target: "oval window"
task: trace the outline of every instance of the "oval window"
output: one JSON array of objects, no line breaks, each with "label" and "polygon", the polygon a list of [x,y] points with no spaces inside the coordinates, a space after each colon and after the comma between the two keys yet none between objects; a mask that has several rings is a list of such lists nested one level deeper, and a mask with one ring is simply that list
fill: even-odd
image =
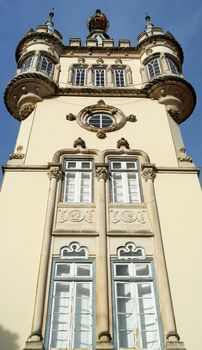
[{"label": "oval window", "polygon": [[113,118],[110,116],[109,115],[100,113],[101,114],[95,114],[89,117],[88,120],[88,124],[93,127],[96,128],[106,128],[111,126],[114,122]]}]

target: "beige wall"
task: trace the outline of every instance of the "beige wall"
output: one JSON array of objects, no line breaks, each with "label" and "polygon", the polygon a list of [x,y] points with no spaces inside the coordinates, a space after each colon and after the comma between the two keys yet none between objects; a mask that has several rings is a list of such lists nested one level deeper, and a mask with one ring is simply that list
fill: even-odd
[{"label": "beige wall", "polygon": [[[0,302],[0,348],[3,350],[22,350],[25,342],[30,332],[33,314],[37,277],[40,259],[40,255],[45,219],[49,180],[47,174],[28,172],[9,172],[5,174],[2,189],[0,196],[0,220],[1,226],[0,265],[1,295]],[[16,335],[16,347],[12,347],[12,337],[9,333]],[[1,327],[5,330],[1,332]],[[6,344],[11,345],[7,347]]]},{"label": "beige wall", "polygon": [[[127,122],[124,127],[116,131],[108,133],[104,140],[97,138],[96,133],[87,130],[79,126],[76,121],[66,121],[66,115],[70,113],[77,114],[85,107],[89,105],[96,104],[99,99],[98,97],[90,98],[83,97],[79,98],[75,97],[60,97],[42,101],[37,104],[37,109],[26,120],[22,122],[18,139],[18,145],[23,145],[23,149],[28,151],[25,158],[25,164],[46,164],[51,161],[54,154],[58,149],[73,147],[73,142],[79,137],[85,140],[87,147],[101,150],[109,148],[116,148],[117,141],[124,136],[130,144],[130,148],[134,148],[143,150],[149,154],[151,162],[155,163],[159,166],[177,166],[176,154],[167,117],[164,106],[155,101],[143,98],[118,98],[104,98],[105,103],[118,108],[127,116],[133,113],[138,118],[136,123]],[[28,134],[31,129],[31,135]],[[33,122],[30,121],[33,117]]]},{"label": "beige wall", "polygon": [[200,349],[201,345],[201,340],[199,335],[201,334],[202,286],[201,264],[202,228],[201,217],[202,207],[201,190],[197,175],[181,174],[158,174],[155,180],[156,195],[164,244],[167,264],[178,330],[182,340],[185,344],[185,347],[190,350]]}]

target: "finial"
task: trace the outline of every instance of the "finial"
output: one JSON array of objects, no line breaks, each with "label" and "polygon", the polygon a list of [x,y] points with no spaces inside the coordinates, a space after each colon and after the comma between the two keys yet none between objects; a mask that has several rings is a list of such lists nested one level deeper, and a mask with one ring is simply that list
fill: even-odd
[{"label": "finial", "polygon": [[151,19],[147,12],[146,11],[146,15],[145,17],[146,23],[145,27],[147,36],[152,36],[153,34],[153,28],[154,26],[152,22],[151,23]]},{"label": "finial", "polygon": [[48,32],[49,34],[53,34],[54,30],[54,24],[53,20],[54,14],[54,8],[52,8],[52,10],[49,14],[49,19],[44,23],[46,24],[48,28]]},{"label": "finial", "polygon": [[145,19],[147,22],[150,22],[151,19],[149,15],[148,16],[148,12],[144,13],[146,14]]},{"label": "finial", "polygon": [[49,13],[49,17],[51,21],[52,21],[52,20],[54,16],[54,8],[51,9],[53,10]]}]

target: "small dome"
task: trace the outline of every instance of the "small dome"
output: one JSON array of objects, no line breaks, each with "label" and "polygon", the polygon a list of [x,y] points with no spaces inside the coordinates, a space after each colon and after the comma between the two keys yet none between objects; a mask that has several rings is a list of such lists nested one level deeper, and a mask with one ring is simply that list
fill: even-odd
[{"label": "small dome", "polygon": [[106,16],[102,13],[100,9],[97,9],[94,15],[89,18],[88,23],[88,27],[90,32],[91,32],[98,29],[106,32],[107,31],[109,26],[109,22]]}]

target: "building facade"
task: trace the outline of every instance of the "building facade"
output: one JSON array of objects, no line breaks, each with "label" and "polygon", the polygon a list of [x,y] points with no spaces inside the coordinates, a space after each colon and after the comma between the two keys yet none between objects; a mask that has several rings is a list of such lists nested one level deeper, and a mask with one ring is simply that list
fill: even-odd
[{"label": "building facade", "polygon": [[1,350],[49,350],[80,349],[193,350],[200,349],[200,327],[202,282],[200,264],[201,223],[200,216],[202,207],[201,190],[198,178],[199,170],[186,153],[178,125],[189,117],[195,105],[195,91],[182,74],[183,51],[172,34],[154,26],[147,15],[145,30],[138,37],[137,47],[133,47],[129,40],[120,40],[117,47],[107,32],[110,22],[99,9],[88,21],[89,33],[84,46],[78,38],[71,38],[67,47],[62,42],[62,35],[54,28],[52,12],[47,22],[26,33],[16,48],[17,72],[5,89],[5,104],[11,115],[19,120],[21,124],[14,152],[4,167],[4,176],[0,198],[2,243],[1,248],[1,265],[6,264],[6,268],[0,270],[2,283],[0,325],[17,337],[16,346],[7,346],[7,341],[3,336]]}]

